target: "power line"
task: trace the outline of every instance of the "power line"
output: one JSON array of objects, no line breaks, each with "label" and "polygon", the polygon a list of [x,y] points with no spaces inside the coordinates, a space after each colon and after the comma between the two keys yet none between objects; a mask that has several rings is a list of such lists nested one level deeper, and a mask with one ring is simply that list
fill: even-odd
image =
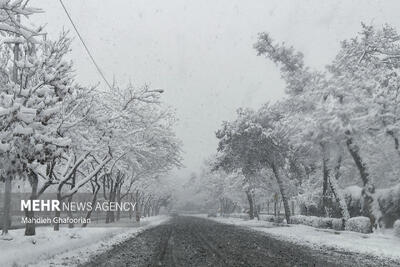
[{"label": "power line", "polygon": [[100,68],[96,62],[89,49],[78,30],[70,15],[65,6],[62,0],[59,0],[59,1],[63,8],[76,33],[77,34],[85,49],[91,60],[95,66],[100,75],[109,88],[111,91],[112,89],[112,87],[104,75]]}]

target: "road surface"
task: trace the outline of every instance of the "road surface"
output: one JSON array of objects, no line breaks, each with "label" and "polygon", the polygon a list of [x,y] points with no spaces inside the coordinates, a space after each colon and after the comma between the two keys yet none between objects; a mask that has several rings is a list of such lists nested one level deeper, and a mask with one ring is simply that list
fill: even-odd
[{"label": "road surface", "polygon": [[391,262],[382,262],[375,258],[364,255],[340,251],[312,249],[276,239],[264,233],[231,225],[222,224],[202,218],[177,216],[171,219],[168,223],[149,229],[134,237],[116,245],[110,250],[94,258],[83,266],[97,267],[102,266],[178,266],[188,267],[193,266],[286,266],[372,266],[398,266],[399,263]]}]

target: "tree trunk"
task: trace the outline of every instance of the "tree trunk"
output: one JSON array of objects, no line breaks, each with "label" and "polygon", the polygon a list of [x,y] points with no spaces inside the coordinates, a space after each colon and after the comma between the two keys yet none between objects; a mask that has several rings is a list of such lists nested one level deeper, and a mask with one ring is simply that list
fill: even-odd
[{"label": "tree trunk", "polygon": [[335,175],[333,179],[330,175],[329,180],[329,185],[334,197],[335,197],[336,202],[339,203],[339,207],[341,211],[342,219],[343,217],[344,222],[348,220],[350,217],[347,205],[344,197],[338,183],[338,179],[340,178],[340,170],[342,162],[342,157],[341,154],[338,158],[337,163],[334,169],[335,169]]},{"label": "tree trunk", "polygon": [[[132,219],[133,215],[133,209],[131,206],[129,209],[129,219]],[[130,193],[130,202],[133,203],[133,195],[134,194]]]},{"label": "tree trunk", "polygon": [[4,235],[8,234],[8,230],[11,224],[10,208],[11,202],[12,181],[12,179],[11,175],[8,174],[5,178],[5,188],[4,197],[3,216],[3,222],[2,235]]},{"label": "tree trunk", "polygon": [[140,222],[140,220],[141,216],[139,208],[136,208],[135,216],[136,222]]},{"label": "tree trunk", "polygon": [[87,222],[91,217],[91,215],[94,209],[95,209],[95,205],[97,201],[97,195],[100,189],[100,185],[101,184],[97,183],[97,179],[96,181],[96,185],[94,193],[92,199],[91,204],[92,202],[92,209],[88,210],[87,214],[86,215],[86,222],[82,224],[82,226],[83,228],[87,226]]},{"label": "tree trunk", "polygon": [[[109,211],[110,216],[109,221],[110,223],[115,222],[115,215],[114,211],[109,210],[111,211]],[[111,197],[110,202],[115,202],[116,193],[114,189],[114,191],[112,195],[112,199]]]},{"label": "tree trunk", "polygon": [[136,222],[140,222],[140,216],[141,218],[140,209],[141,203],[140,199],[139,192],[136,193],[136,199],[135,197],[136,202],[135,209],[135,216]]},{"label": "tree trunk", "polygon": [[279,173],[278,167],[274,165],[276,164],[272,164],[272,169],[278,184],[280,191],[282,199],[284,205],[285,215],[287,223],[288,224],[290,224],[290,208],[289,206],[283,181]]},{"label": "tree trunk", "polygon": [[246,193],[247,198],[249,203],[249,217],[252,221],[254,218],[254,204],[251,192],[249,191],[251,190],[247,190]]},{"label": "tree trunk", "polygon": [[334,195],[336,200],[339,204],[342,216],[342,217],[344,220],[348,220],[350,217],[347,205],[344,197],[335,178],[329,177],[329,184],[333,194]]},{"label": "tree trunk", "polygon": [[[121,204],[121,187],[118,187],[118,188],[116,196],[116,200],[118,204]],[[120,216],[121,210],[119,209],[117,209],[116,214],[116,221],[119,221],[120,220]]]},{"label": "tree trunk", "polygon": [[219,200],[220,204],[220,216],[222,217],[224,214],[224,199],[223,198]]},{"label": "tree trunk", "polygon": [[[62,191],[58,190],[57,195],[57,199],[59,202],[61,206],[62,201],[61,192]],[[60,210],[56,210],[55,213],[55,218],[60,218],[61,214]],[[59,231],[59,223],[54,223],[54,231]],[[60,219],[56,220],[59,221],[59,220]]]},{"label": "tree trunk", "polygon": [[[382,215],[380,211],[378,206],[373,209],[374,205],[378,205],[376,200],[374,200],[375,187],[370,178],[367,167],[366,163],[362,160],[358,146],[354,144],[352,136],[348,136],[346,142],[348,150],[351,155],[360,174],[361,179],[363,183],[363,187],[362,194],[364,200],[363,213],[370,218],[371,223],[374,228],[376,228],[379,226],[383,226],[381,220]],[[348,135],[351,134],[347,132]]]},{"label": "tree trunk", "polygon": [[[115,192],[117,185],[111,180],[110,190],[108,200],[109,204],[115,201]],[[110,210],[107,210],[106,213],[106,223],[109,223],[114,222],[114,212]]]},{"label": "tree trunk", "polygon": [[[71,218],[71,220],[73,216],[71,208],[72,197],[74,196],[69,196],[67,199],[68,206],[70,207],[67,212],[67,217]],[[71,222],[68,223],[68,228],[74,228],[74,224]]]},{"label": "tree trunk", "polygon": [[328,193],[328,181],[330,173],[328,166],[329,159],[328,158],[325,154],[325,152],[322,153],[324,153],[322,162],[323,172],[323,184],[322,197],[322,201],[321,214],[325,214],[325,215],[329,216],[328,211],[327,213]]},{"label": "tree trunk", "polygon": [[254,218],[255,216],[258,220],[260,219],[259,216],[259,212],[258,205],[256,203],[254,191],[252,191],[251,194],[253,201],[253,208]]},{"label": "tree trunk", "polygon": [[[31,172],[30,171],[29,177],[30,178],[28,178],[31,185],[31,192],[30,199],[31,201],[37,199],[38,179],[37,175],[35,173]],[[35,235],[35,223],[33,222],[31,223],[26,223],[25,226],[25,236],[31,236]],[[25,215],[28,219],[28,221],[32,220],[34,217],[34,211],[25,209]]]},{"label": "tree trunk", "polygon": [[[73,189],[75,186],[76,179],[76,175],[74,172],[74,175],[72,177],[71,184],[70,188]],[[69,196],[67,201],[69,206],[70,207],[71,207],[71,204],[73,196],[72,194],[71,196]],[[67,214],[68,217],[70,218],[74,217],[73,216],[71,209],[71,208],[69,208]],[[73,228],[74,226],[75,225],[71,222],[68,223],[68,228]]]},{"label": "tree trunk", "polygon": [[[11,200],[12,182],[12,178],[11,173],[7,173],[5,179],[4,205],[3,212],[3,222],[2,235],[4,235],[8,234],[8,230],[11,225],[11,219],[10,212]],[[13,49],[14,62],[13,67],[13,74],[12,79],[14,83],[18,84],[18,70],[17,63],[19,60],[19,44],[15,42]]]},{"label": "tree trunk", "polygon": [[291,213],[292,211],[291,215],[294,216],[295,214],[295,205],[293,204],[295,204],[293,200],[291,202]]}]

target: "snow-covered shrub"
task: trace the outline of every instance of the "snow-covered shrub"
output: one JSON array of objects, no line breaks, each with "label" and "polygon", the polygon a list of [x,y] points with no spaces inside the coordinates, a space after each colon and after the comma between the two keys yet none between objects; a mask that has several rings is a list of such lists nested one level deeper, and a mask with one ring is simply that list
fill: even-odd
[{"label": "snow-covered shrub", "polygon": [[303,217],[306,217],[303,215],[294,215],[296,216],[291,216],[291,223],[294,224],[303,224]]},{"label": "snow-covered shrub", "polygon": [[284,217],[280,216],[277,216],[265,214],[261,214],[260,216],[259,214],[259,219],[263,221],[279,223],[282,223],[284,221]]},{"label": "snow-covered shrub", "polygon": [[275,216],[273,222],[278,223],[283,223],[285,219],[285,218],[280,216],[276,216],[276,218]]},{"label": "snow-covered shrub", "polygon": [[392,227],[395,221],[399,219],[400,219],[400,184],[398,184],[398,185],[391,188],[385,189],[378,189],[377,191],[379,206],[383,215],[382,219],[385,225],[385,227]]},{"label": "snow-covered shrub", "polygon": [[332,229],[339,231],[345,230],[344,229],[343,219],[339,218],[332,218]]},{"label": "snow-covered shrub", "polygon": [[242,219],[249,219],[249,215],[245,213],[233,213],[229,215],[228,216],[228,217]]},{"label": "snow-covered shrub", "polygon": [[246,220],[250,219],[250,218],[249,214],[242,214],[238,217],[241,219],[245,219]]},{"label": "snow-covered shrub", "polygon": [[249,219],[249,215],[246,213],[233,213],[228,216],[232,218],[245,219]]},{"label": "snow-covered shrub", "polygon": [[395,237],[396,236],[400,238],[400,220],[396,220],[393,226],[394,230]]},{"label": "snow-covered shrub", "polygon": [[314,222],[315,221],[317,217],[315,216],[305,216],[304,220],[304,224],[309,226],[313,226]]},{"label": "snow-covered shrub", "polygon": [[297,215],[293,216],[291,216],[291,223],[294,224],[313,225],[312,224],[312,217],[314,216]]},{"label": "snow-covered shrub", "polygon": [[348,219],[345,226],[345,230],[350,231],[358,232],[363,233],[371,233],[372,231],[372,226],[369,218],[368,217],[358,216],[360,217],[355,217]]},{"label": "snow-covered shrub", "polygon": [[314,216],[321,215],[320,212],[320,208],[319,208],[317,203],[318,199],[314,195],[311,199],[307,198],[304,195],[304,197],[299,199],[299,205],[300,213],[301,215]]},{"label": "snow-covered shrub", "polygon": [[363,202],[362,197],[362,188],[358,186],[354,185],[353,186],[345,187],[343,191],[346,202],[348,209],[350,217],[354,217],[361,216]]},{"label": "snow-covered shrub", "polygon": [[263,214],[258,216],[261,218],[259,219],[263,221],[274,222],[275,216],[273,215],[269,215]]},{"label": "snow-covered shrub", "polygon": [[331,218],[327,218],[312,216],[298,215],[296,215],[291,217],[291,223],[294,224],[301,224],[315,227],[320,228],[329,228],[331,225]]},{"label": "snow-covered shrub", "polygon": [[344,227],[341,218],[334,218],[318,217],[314,216],[294,215],[296,216],[291,216],[291,223],[294,224],[301,224],[310,226],[318,228],[331,229],[331,228],[335,230],[344,230]]},{"label": "snow-covered shrub", "polygon": [[248,215],[247,214],[237,213],[233,213],[229,215],[229,217],[234,218],[243,218],[243,216],[247,216],[248,218]]},{"label": "snow-covered shrub", "polygon": [[312,220],[312,226],[318,228],[326,228],[324,229],[332,228],[332,218],[320,217],[314,217]]}]

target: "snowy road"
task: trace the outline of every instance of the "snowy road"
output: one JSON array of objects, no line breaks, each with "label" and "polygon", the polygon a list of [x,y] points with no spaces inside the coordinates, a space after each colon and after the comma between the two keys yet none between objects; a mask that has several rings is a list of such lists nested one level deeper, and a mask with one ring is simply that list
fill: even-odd
[{"label": "snowy road", "polygon": [[312,249],[276,239],[263,233],[236,226],[223,224],[200,218],[179,216],[174,218],[167,223],[147,230],[135,237],[117,245],[107,252],[97,256],[84,266],[325,266],[399,266],[397,262],[382,263],[379,259],[360,254],[337,251]]}]

